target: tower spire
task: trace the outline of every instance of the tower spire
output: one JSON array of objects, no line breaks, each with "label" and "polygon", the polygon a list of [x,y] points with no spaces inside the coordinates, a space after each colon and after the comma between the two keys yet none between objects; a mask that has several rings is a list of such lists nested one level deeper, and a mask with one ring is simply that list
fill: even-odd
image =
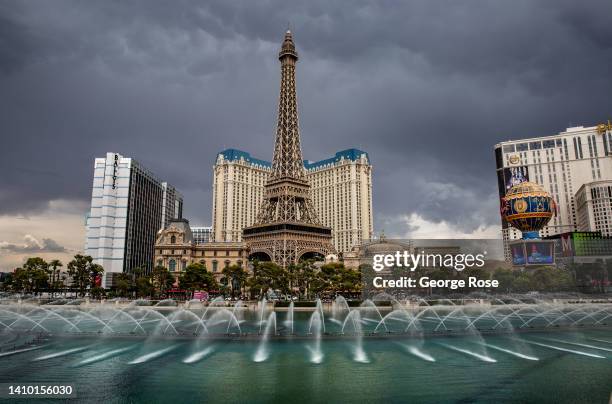
[{"label": "tower spire", "polygon": [[298,121],[297,100],[295,77],[295,70],[298,57],[291,32],[287,30],[279,54],[279,60],[281,64],[281,80],[277,126],[272,172],[269,180],[272,181],[287,177],[301,180],[305,177],[304,172]]},{"label": "tower spire", "polygon": [[300,142],[298,119],[295,72],[298,56],[291,31],[287,29],[278,57],[281,64],[281,79],[276,136],[272,168],[265,187],[264,199],[255,224],[244,229],[243,237],[252,253],[265,253],[275,262],[284,267],[298,260],[306,251],[323,255],[335,250],[331,244],[331,229],[320,224],[316,215],[310,195],[310,186],[306,177]]},{"label": "tower spire", "polygon": [[289,28],[288,28],[285,34],[284,40],[282,44],[281,49],[279,53],[279,60],[283,63],[286,56],[294,58],[293,65],[297,61],[298,55],[295,49],[295,45],[293,41],[293,37],[291,32]]}]

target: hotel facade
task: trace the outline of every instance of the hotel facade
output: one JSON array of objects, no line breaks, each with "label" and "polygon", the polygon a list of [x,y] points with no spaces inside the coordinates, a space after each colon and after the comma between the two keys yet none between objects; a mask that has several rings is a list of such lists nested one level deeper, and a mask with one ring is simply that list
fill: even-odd
[{"label": "hotel facade", "polygon": [[[316,162],[304,161],[307,178],[310,184],[312,201],[321,224],[332,229],[333,245],[339,253],[348,252],[354,246],[372,238],[373,230],[372,207],[372,167],[367,153],[356,149],[349,149],[335,153],[333,157]],[[271,162],[254,158],[249,153],[234,149],[229,149],[218,153],[213,170],[213,212],[212,216],[213,238],[214,242],[242,242],[242,230],[254,223],[264,196],[264,187],[271,171]]]},{"label": "hotel facade", "polygon": [[[557,205],[557,211],[547,226],[542,229],[540,233],[544,237],[575,231],[600,231],[605,236],[612,236],[612,127],[609,123],[588,127],[579,126],[569,128],[558,134],[534,138],[506,141],[495,145],[495,152],[499,194],[501,199],[514,184],[527,180],[540,184],[551,194]],[[506,259],[511,259],[507,242],[521,238],[521,232],[502,220],[502,235],[506,252]]]},{"label": "hotel facade", "polygon": [[212,226],[190,226],[194,241],[194,243],[199,244],[207,243],[212,241]]},{"label": "hotel facade", "polygon": [[116,275],[125,272],[130,273],[135,267],[143,267],[148,274],[152,270],[154,255],[154,247],[157,233],[173,220],[182,216],[183,199],[180,193],[169,184],[160,180],[153,174],[134,159],[115,153],[107,153],[105,158],[95,158],[90,211],[86,220],[86,231],[85,254],[91,256],[94,262],[104,267],[103,287],[113,287]]}]

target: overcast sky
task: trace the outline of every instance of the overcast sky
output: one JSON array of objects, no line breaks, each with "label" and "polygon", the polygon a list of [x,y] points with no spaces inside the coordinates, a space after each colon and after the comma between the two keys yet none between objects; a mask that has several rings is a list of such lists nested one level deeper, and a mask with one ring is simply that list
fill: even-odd
[{"label": "overcast sky", "polygon": [[311,160],[325,159],[339,150],[354,147],[367,151],[373,164],[375,231],[395,236],[468,235],[499,235],[498,206],[493,148],[497,141],[553,134],[573,125],[593,125],[612,117],[612,23],[611,0],[415,1],[176,1],[47,1],[1,0],[0,11],[0,271],[18,264],[25,255],[66,256],[84,248],[84,220],[91,191],[94,158],[111,151],[135,158],[185,194],[185,215],[193,224],[210,225],[212,169],[216,153],[229,146],[247,151],[256,157],[271,160],[280,76],[277,54],[285,30],[290,23],[300,58],[297,71],[298,101],[304,158]]}]

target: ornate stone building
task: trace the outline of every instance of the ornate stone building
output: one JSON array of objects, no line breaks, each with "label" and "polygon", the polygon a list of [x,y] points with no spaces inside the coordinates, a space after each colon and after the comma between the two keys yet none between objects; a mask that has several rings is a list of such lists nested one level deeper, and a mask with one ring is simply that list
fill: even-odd
[{"label": "ornate stone building", "polygon": [[198,244],[194,242],[193,234],[186,219],[171,220],[169,225],[158,233],[155,245],[155,266],[160,265],[165,267],[178,278],[181,272],[191,263],[201,263],[205,265],[208,271],[212,272],[218,282],[222,277],[222,271],[225,267],[236,264],[248,268],[246,248],[244,243],[224,242],[211,242]]},{"label": "ornate stone building", "polygon": [[243,237],[250,255],[265,259],[269,259],[282,267],[286,267],[304,257],[314,255],[326,256],[336,251],[331,242],[332,236],[330,228],[321,224],[312,203],[310,185],[305,172],[301,149],[299,132],[295,78],[295,69],[298,58],[291,32],[287,31],[279,56],[281,64],[281,85],[274,153],[271,171],[264,187],[264,198],[254,225],[244,228]]}]

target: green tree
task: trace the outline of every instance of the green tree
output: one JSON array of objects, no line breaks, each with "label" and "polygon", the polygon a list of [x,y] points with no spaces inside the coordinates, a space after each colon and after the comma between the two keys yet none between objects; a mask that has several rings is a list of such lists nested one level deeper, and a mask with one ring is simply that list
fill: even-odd
[{"label": "green tree", "polygon": [[501,292],[507,293],[511,292],[512,289],[516,271],[508,269],[499,268],[494,271],[492,278],[498,280],[499,284],[498,290]]},{"label": "green tree", "polygon": [[529,275],[525,273],[521,273],[513,280],[512,287],[513,292],[527,292],[533,289],[532,283],[531,279]]},{"label": "green tree", "polygon": [[304,260],[295,265],[290,265],[287,271],[288,279],[290,283],[289,287],[292,293],[296,292],[301,297],[308,299],[310,294],[313,290],[313,285],[318,292],[320,282],[314,260]]},{"label": "green tree", "polygon": [[576,286],[575,280],[570,272],[566,270],[554,268],[554,274],[555,272],[554,278],[555,280],[554,287],[556,291],[566,291],[575,290]]},{"label": "green tree", "polygon": [[195,290],[204,290],[209,291],[218,289],[218,285],[212,273],[208,272],[204,264],[198,263],[192,263],[187,266],[180,276],[179,281],[180,287],[193,293]]},{"label": "green tree", "polygon": [[537,269],[532,273],[533,289],[540,291],[549,291],[551,292],[569,290],[574,286],[573,278],[570,272],[552,267],[542,267]]},{"label": "green tree", "polygon": [[26,269],[20,267],[15,269],[13,273],[12,286],[12,291],[19,293],[30,293],[32,289],[32,284],[29,273]]},{"label": "green tree", "polygon": [[0,290],[7,291],[8,291],[12,290],[13,286],[13,282],[14,274],[12,273],[6,273],[3,280],[0,284]]},{"label": "green tree", "polygon": [[150,276],[141,276],[136,279],[136,283],[135,285],[138,298],[139,297],[148,297],[152,296],[155,290]]},{"label": "green tree", "polygon": [[126,273],[121,273],[116,276],[115,288],[119,297],[129,297],[134,287],[133,275]]},{"label": "green tree", "polygon": [[96,278],[104,272],[102,266],[93,263],[93,258],[90,256],[86,256],[78,254],[74,256],[74,258],[68,265],[68,273],[72,278],[73,284],[77,289],[80,296],[84,296],[88,288],[95,287]]},{"label": "green tree", "polygon": [[275,263],[267,261],[264,262],[254,261],[253,276],[249,279],[248,284],[251,290],[251,293],[255,292],[257,296],[264,296],[268,290],[279,290],[283,293],[288,293],[288,280],[287,271]]},{"label": "green tree", "polygon": [[242,266],[234,264],[224,268],[222,272],[224,276],[225,281],[231,292],[231,296],[235,297],[237,291],[239,295],[243,288],[246,284],[248,277],[248,273]]},{"label": "green tree", "polygon": [[30,293],[38,293],[48,288],[48,278],[49,264],[40,257],[33,257],[27,259],[23,266],[19,268],[16,268],[13,274],[12,287],[15,292]]},{"label": "green tree", "polygon": [[146,267],[140,266],[132,269],[132,285],[137,297],[148,297],[153,294],[154,290],[151,277],[146,274]]},{"label": "green tree", "polygon": [[90,295],[95,299],[100,299],[105,296],[106,292],[104,288],[97,286],[94,287],[90,289]]},{"label": "green tree", "polygon": [[361,291],[361,272],[345,267],[343,263],[329,263],[321,266],[319,276],[324,286],[325,286],[324,291],[334,294],[345,292],[351,293]]},{"label": "green tree", "polygon": [[32,258],[28,258],[25,263],[24,267],[29,274],[31,282],[32,289],[35,293],[39,293],[43,290],[49,288],[49,272],[50,274],[49,264],[43,259],[39,257]]},{"label": "green tree", "polygon": [[156,266],[152,272],[152,283],[155,293],[159,296],[164,294],[169,289],[171,289],[175,281],[174,277],[168,270],[168,269],[162,266]]}]

